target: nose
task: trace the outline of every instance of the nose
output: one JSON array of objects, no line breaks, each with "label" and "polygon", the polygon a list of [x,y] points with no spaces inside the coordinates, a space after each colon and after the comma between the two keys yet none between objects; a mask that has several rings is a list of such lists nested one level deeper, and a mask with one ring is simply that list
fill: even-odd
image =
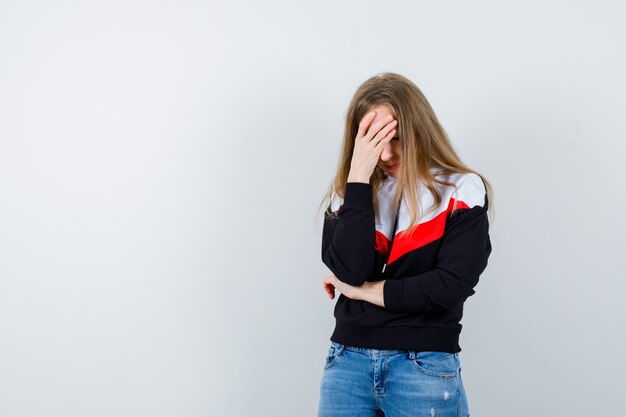
[{"label": "nose", "polygon": [[384,147],[380,157],[381,160],[386,162],[387,161],[393,157],[393,152],[390,144],[388,142]]}]

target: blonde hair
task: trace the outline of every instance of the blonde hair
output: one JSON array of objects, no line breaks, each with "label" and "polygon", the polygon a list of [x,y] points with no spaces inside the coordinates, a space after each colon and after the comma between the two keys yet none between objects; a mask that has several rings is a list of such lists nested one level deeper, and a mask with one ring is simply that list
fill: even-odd
[{"label": "blonde hair", "polygon": [[[455,186],[439,178],[440,174],[433,175],[431,167],[437,168],[444,177],[453,174],[475,173],[483,180],[489,202],[488,211],[493,220],[494,213],[493,198],[493,188],[483,175],[465,165],[458,156],[425,96],[415,84],[405,77],[395,73],[385,72],[371,77],[358,87],[347,109],[343,139],[336,173],[317,211],[319,218],[319,210],[327,202],[326,216],[332,216],[330,205],[334,192],[343,199],[356,137],[361,119],[376,105],[386,105],[392,108],[398,123],[396,127],[400,137],[401,161],[397,177],[397,186],[392,198],[394,206],[399,204],[400,192],[406,198],[411,215],[408,230],[418,223],[421,218],[437,208],[442,201],[442,196],[434,183]],[[422,181],[434,197],[434,205],[425,213],[421,213],[418,182]],[[387,174],[377,165],[370,179],[373,189],[373,200],[375,211],[378,211],[377,193]]]}]

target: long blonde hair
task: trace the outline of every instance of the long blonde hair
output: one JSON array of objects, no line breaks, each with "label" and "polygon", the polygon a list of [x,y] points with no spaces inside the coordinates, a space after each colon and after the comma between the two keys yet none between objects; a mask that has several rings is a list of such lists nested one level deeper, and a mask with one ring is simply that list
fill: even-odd
[{"label": "long blonde hair", "polygon": [[[336,175],[332,180],[317,211],[318,216],[321,207],[328,205],[324,215],[331,216],[330,203],[334,192],[343,199],[345,195],[345,186],[348,178],[355,140],[361,119],[376,105],[384,104],[393,108],[398,122],[396,128],[400,135],[401,161],[397,178],[397,186],[392,198],[394,206],[399,204],[400,195],[407,200],[411,215],[408,230],[418,223],[421,218],[437,208],[442,201],[442,196],[435,184],[455,185],[433,175],[431,167],[438,168],[443,177],[453,174],[473,173],[479,176],[484,182],[489,203],[488,211],[492,221],[494,216],[493,189],[489,181],[481,174],[465,165],[460,159],[439,122],[430,104],[419,88],[407,78],[396,73],[386,72],[371,77],[358,87],[347,109],[342,147],[340,152]],[[387,175],[380,167],[376,166],[370,179],[373,189],[373,202],[376,213],[378,210],[377,193]],[[434,205],[425,213],[420,213],[419,181],[425,184],[434,197]]]}]

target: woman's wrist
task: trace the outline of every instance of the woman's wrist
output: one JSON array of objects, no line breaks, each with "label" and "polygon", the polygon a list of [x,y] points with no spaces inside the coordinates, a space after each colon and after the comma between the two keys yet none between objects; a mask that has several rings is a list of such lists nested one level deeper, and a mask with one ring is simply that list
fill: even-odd
[{"label": "woman's wrist", "polygon": [[347,182],[354,182],[369,183],[370,178],[369,177],[354,175],[350,174],[348,177]]},{"label": "woman's wrist", "polygon": [[366,282],[358,288],[360,289],[359,299],[363,300],[381,307],[385,307],[384,304],[384,284],[386,280],[381,280],[383,281]]}]

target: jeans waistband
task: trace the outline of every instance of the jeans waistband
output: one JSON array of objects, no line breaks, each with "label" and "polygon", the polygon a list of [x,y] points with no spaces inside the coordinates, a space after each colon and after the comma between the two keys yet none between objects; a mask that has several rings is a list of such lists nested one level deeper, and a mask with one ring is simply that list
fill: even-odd
[{"label": "jeans waistband", "polygon": [[368,348],[346,345],[335,342],[330,342],[337,347],[341,347],[343,351],[343,349],[353,351],[361,352],[369,354],[376,353],[381,354],[393,354],[406,353],[411,351],[399,349],[384,349]]}]

